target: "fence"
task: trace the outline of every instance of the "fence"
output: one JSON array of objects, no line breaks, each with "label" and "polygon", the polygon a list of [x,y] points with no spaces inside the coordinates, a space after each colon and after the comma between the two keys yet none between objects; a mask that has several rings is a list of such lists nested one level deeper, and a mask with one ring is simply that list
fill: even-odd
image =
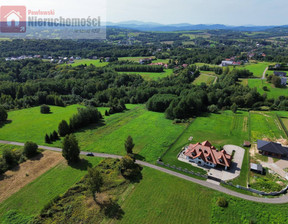
[{"label": "fence", "polygon": [[288,186],[288,184],[285,188],[278,192],[269,192],[269,193],[257,190],[252,188],[248,188],[238,185],[236,185],[236,186],[231,183],[228,183],[224,181],[221,181],[222,184],[228,185],[234,187],[254,193],[264,196],[277,196],[283,194],[285,194],[287,192]]},{"label": "fence", "polygon": [[280,118],[278,114],[276,114],[277,117],[280,124],[286,135],[287,138],[288,136],[288,132],[285,125],[284,124],[281,118],[281,116]]},{"label": "fence", "polygon": [[158,160],[157,163],[157,164],[173,169],[184,172],[185,173],[194,175],[200,177],[207,179],[208,177],[208,175],[204,175],[197,172],[192,171],[187,169],[187,168],[176,167],[175,165],[166,164]]}]

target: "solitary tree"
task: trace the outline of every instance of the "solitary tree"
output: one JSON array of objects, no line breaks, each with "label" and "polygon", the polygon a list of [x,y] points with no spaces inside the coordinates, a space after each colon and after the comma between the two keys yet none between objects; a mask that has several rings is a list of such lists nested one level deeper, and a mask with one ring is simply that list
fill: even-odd
[{"label": "solitary tree", "polygon": [[0,122],[3,122],[7,120],[8,115],[5,109],[3,108],[5,107],[0,106]]},{"label": "solitary tree", "polygon": [[66,135],[62,143],[62,153],[63,157],[67,160],[68,164],[75,163],[79,161],[79,157],[80,151],[77,139],[76,138],[73,134],[69,134],[71,135]]},{"label": "solitary tree", "polygon": [[61,137],[63,137],[67,135],[68,134],[70,134],[70,129],[68,123],[64,120],[62,120],[59,124],[58,128],[58,132]]},{"label": "solitary tree", "polygon": [[99,193],[101,188],[103,184],[103,179],[100,172],[95,168],[89,168],[88,166],[88,186],[90,190],[93,195],[94,200],[96,201],[96,198],[95,193]]},{"label": "solitary tree", "polygon": [[28,141],[24,144],[24,148],[23,153],[27,158],[29,158],[35,155],[36,154],[37,154],[38,145],[36,143],[29,141]]},{"label": "solitary tree", "polygon": [[236,104],[234,102],[231,107],[232,112],[235,113],[236,113],[238,108]]},{"label": "solitary tree", "polygon": [[133,153],[132,150],[135,145],[133,142],[133,140],[131,136],[128,136],[127,140],[125,142],[125,147],[127,154],[132,154]]}]

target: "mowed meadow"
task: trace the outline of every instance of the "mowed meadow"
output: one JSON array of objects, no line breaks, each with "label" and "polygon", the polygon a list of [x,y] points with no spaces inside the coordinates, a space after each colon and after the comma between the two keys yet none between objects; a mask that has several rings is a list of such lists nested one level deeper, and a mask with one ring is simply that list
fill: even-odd
[{"label": "mowed meadow", "polygon": [[125,155],[124,143],[128,135],[131,135],[135,144],[133,151],[134,153],[138,154],[138,158],[151,162],[155,162],[160,155],[167,149],[182,132],[185,128],[185,124],[175,124],[170,120],[166,119],[164,114],[155,112],[147,111],[144,105],[127,105],[128,110],[125,112],[112,115],[105,117],[105,125],[97,127],[91,126],[76,133],[76,136],[79,141],[80,146],[82,150],[96,152],[103,152],[111,154]]},{"label": "mowed meadow", "polygon": [[[93,124],[82,129],[75,133],[82,151],[103,152],[113,154],[125,155],[124,143],[127,137],[131,135],[135,143],[134,152],[140,156],[138,157],[147,161],[154,162],[173,142],[182,132],[186,126],[182,124],[175,124],[170,120],[166,119],[163,113],[152,112],[147,110],[144,105],[129,105],[128,103],[126,112],[119,113],[104,117],[103,123],[99,124]],[[20,142],[33,141],[40,145],[61,146],[61,141],[54,142],[53,144],[46,144],[44,138],[46,133],[51,133],[55,130],[57,131],[59,122],[64,119],[68,122],[70,117],[77,112],[77,108],[84,107],[80,105],[73,105],[65,107],[59,107],[51,106],[51,114],[41,114],[38,107],[8,112],[8,118],[11,122],[4,125],[0,130],[0,140],[16,141]],[[97,109],[104,115],[109,108],[101,107]]]},{"label": "mowed meadow", "polygon": [[[59,122],[64,119],[68,121],[71,116],[77,113],[77,108],[82,107],[81,105],[70,105],[72,106],[62,107],[50,106],[51,112],[50,114],[40,114],[40,107],[35,107],[26,109],[11,111],[8,114],[8,123],[0,128],[0,140],[16,141],[20,142],[33,141],[39,144],[45,144],[45,140],[44,138],[46,133],[49,134],[56,130],[57,132]],[[59,141],[55,145],[59,145]]]}]

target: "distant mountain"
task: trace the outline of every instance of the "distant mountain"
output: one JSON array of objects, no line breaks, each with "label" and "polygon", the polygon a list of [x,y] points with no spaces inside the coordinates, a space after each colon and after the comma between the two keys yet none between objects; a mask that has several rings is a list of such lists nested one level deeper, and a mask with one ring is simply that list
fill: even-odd
[{"label": "distant mountain", "polygon": [[117,23],[108,22],[105,24],[109,27],[135,29],[133,30],[146,31],[179,31],[200,30],[217,30],[221,29],[226,30],[247,31],[264,31],[272,28],[279,27],[287,27],[287,25],[283,26],[255,26],[251,25],[243,26],[229,26],[221,24],[210,24],[212,25],[204,24],[199,24],[193,25],[188,23],[174,24],[165,25],[157,23],[150,22],[132,21],[126,21]]}]

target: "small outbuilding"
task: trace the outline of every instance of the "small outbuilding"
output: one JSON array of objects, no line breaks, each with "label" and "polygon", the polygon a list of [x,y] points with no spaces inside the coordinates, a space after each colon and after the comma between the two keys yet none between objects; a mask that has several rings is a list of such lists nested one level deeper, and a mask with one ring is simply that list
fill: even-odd
[{"label": "small outbuilding", "polygon": [[256,173],[263,174],[264,174],[264,170],[261,164],[250,163],[250,170]]},{"label": "small outbuilding", "polygon": [[251,143],[248,141],[244,141],[243,146],[244,147],[251,147]]}]

